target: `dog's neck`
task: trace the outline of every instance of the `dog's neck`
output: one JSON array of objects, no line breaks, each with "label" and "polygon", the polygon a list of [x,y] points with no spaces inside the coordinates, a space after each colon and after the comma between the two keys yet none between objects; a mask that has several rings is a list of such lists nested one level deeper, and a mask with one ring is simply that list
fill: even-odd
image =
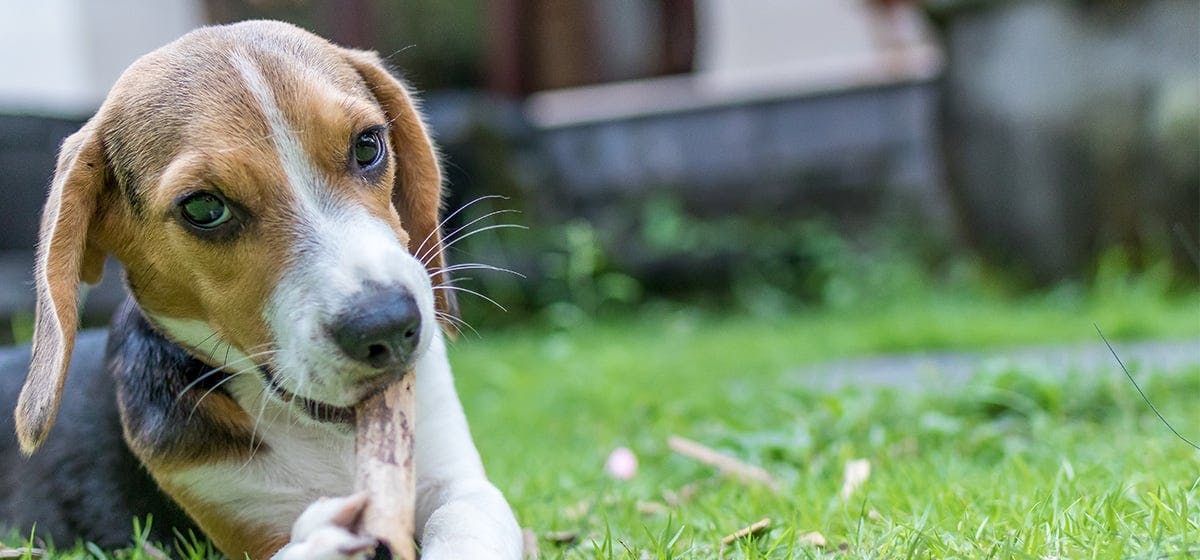
[{"label": "dog's neck", "polygon": [[[230,373],[210,366],[156,329],[131,297],[120,307],[109,332],[106,366],[115,383],[125,440],[163,489],[173,496],[200,495],[193,504],[206,504],[198,509],[188,509],[189,515],[212,528],[223,521],[210,517],[213,511],[235,511],[246,518],[261,520],[259,530],[286,536],[291,523],[309,503],[321,496],[343,495],[352,491],[354,460],[352,433],[302,417],[287,404],[269,399],[257,372]],[[248,402],[261,402],[262,407],[249,406]]]},{"label": "dog's neck", "polygon": [[342,430],[336,427],[315,424],[311,419],[298,417],[295,411],[283,403],[269,402],[261,380],[253,369],[241,368],[233,373],[211,365],[211,355],[200,358],[156,329],[133,298],[129,297],[117,312],[110,330],[105,365],[115,381],[125,435],[132,449],[145,461],[166,461],[227,458],[231,456],[252,456],[270,451],[271,438],[267,436],[273,426],[286,426],[290,436],[337,439]]}]

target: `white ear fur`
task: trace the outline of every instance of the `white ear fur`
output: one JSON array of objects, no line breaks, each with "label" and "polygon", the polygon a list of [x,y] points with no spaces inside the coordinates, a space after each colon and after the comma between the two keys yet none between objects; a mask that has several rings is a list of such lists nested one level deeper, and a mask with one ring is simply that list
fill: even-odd
[{"label": "white ear fur", "polygon": [[104,260],[104,253],[89,243],[88,234],[96,208],[97,199],[106,177],[104,154],[90,122],[63,142],[56,171],[43,212],[35,266],[36,310],[30,369],[15,410],[16,430],[22,451],[29,455],[44,441],[55,421],[75,340],[80,281],[94,283],[99,280]]}]

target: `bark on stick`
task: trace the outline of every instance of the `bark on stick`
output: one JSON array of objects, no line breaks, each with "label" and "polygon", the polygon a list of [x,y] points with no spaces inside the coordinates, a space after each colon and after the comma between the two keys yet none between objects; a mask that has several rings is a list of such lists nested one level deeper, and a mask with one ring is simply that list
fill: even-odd
[{"label": "bark on stick", "polygon": [[356,490],[368,492],[368,502],[361,520],[360,531],[378,539],[387,545],[396,560],[417,560],[414,544],[415,490],[414,433],[415,421],[414,374],[410,370],[403,378],[385,390],[358,405],[356,412]]}]

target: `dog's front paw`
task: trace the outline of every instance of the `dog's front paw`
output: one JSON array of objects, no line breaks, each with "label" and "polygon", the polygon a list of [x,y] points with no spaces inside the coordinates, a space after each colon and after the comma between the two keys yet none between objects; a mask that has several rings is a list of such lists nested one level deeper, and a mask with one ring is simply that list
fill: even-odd
[{"label": "dog's front paw", "polygon": [[365,492],[350,496],[338,498],[321,498],[309,506],[300,516],[293,525],[290,542],[274,556],[274,560],[359,560],[369,558],[373,555],[376,544],[375,539],[355,534],[350,527],[368,502]]}]

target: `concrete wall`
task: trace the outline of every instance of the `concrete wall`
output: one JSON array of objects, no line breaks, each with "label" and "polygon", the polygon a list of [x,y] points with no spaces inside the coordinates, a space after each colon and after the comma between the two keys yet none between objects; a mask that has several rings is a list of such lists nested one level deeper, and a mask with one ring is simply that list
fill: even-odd
[{"label": "concrete wall", "polygon": [[[706,215],[736,214],[740,211],[776,209],[783,216],[824,210],[866,214],[894,202],[923,210],[932,224],[947,225],[949,207],[941,191],[940,163],[934,135],[935,90],[926,83],[883,86],[654,115],[545,130],[539,134],[544,155],[553,173],[544,196],[571,211],[588,211],[627,198],[670,192]],[[866,208],[861,203],[866,199],[874,202]]]}]

